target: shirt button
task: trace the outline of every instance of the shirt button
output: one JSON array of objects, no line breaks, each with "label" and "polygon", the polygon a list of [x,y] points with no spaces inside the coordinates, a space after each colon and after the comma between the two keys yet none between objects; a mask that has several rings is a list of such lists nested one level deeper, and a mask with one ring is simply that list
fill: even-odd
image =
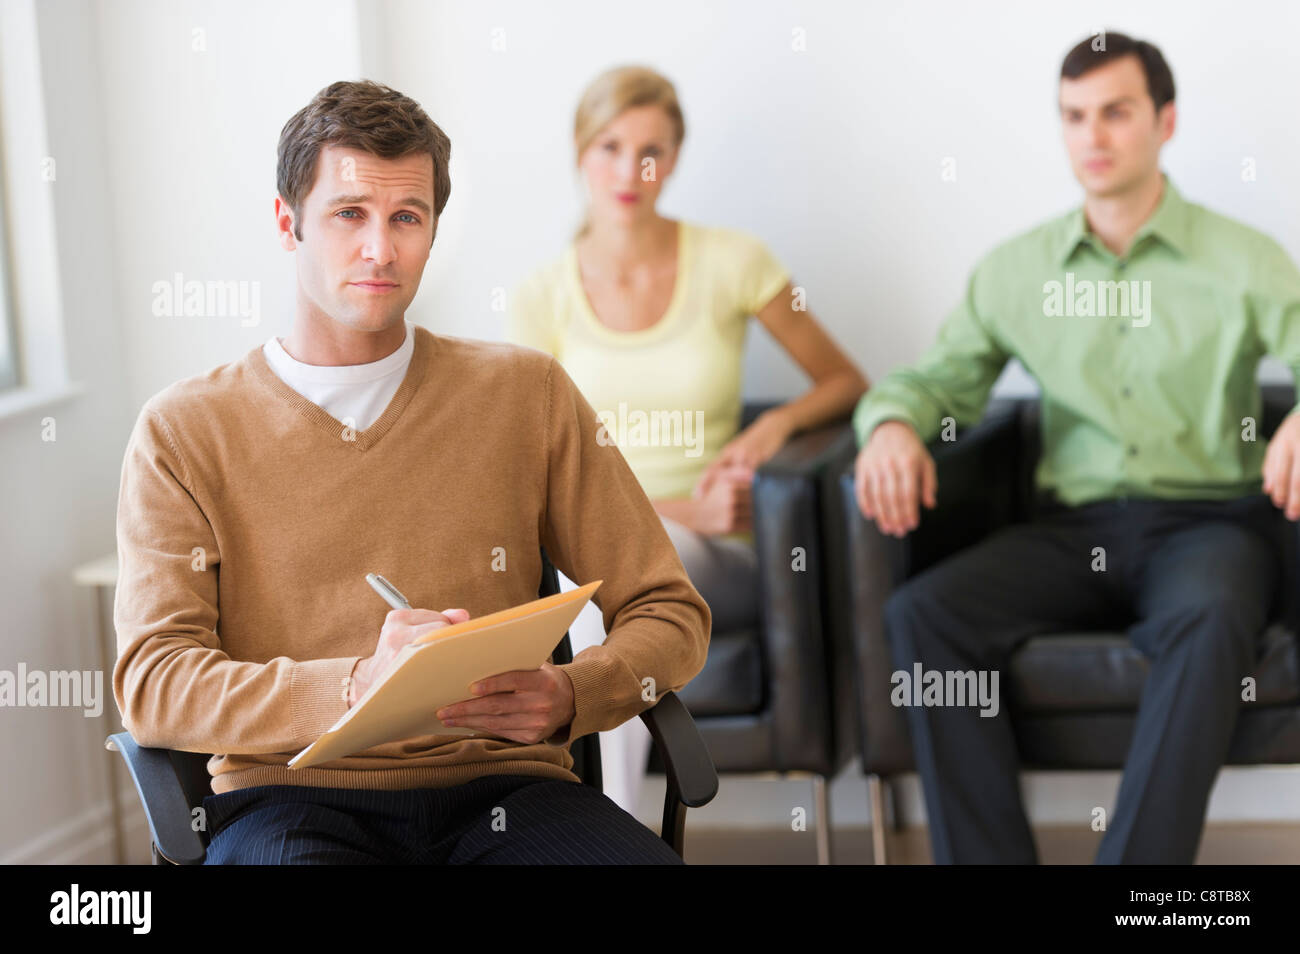
[{"label": "shirt button", "polygon": [[1138,452],[1138,448],[1134,445],[1129,445],[1128,450],[1129,456],[1136,456]]},{"label": "shirt button", "polygon": [[1118,332],[1122,334],[1126,331],[1127,325],[1121,321],[1118,325]]},{"label": "shirt button", "polygon": [[1131,397],[1131,390],[1128,386],[1124,386],[1121,393],[1125,397]]},{"label": "shirt button", "polygon": [[1121,271],[1125,269],[1127,265],[1127,261],[1121,260],[1116,265],[1117,269]]}]

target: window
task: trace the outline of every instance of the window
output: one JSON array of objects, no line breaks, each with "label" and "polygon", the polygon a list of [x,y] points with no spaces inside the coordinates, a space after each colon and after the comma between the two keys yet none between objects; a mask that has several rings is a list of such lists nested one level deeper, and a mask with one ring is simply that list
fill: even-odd
[{"label": "window", "polygon": [[[7,206],[3,189],[0,189],[0,392],[16,387],[20,381],[17,356],[17,334],[14,301],[11,286],[11,259],[9,254]],[[6,182],[3,167],[0,163],[0,183]],[[0,162],[4,152],[0,148]]]},{"label": "window", "polygon": [[70,379],[64,344],[65,334],[54,206],[55,167],[47,136],[47,122],[40,64],[37,6],[34,0],[0,0],[0,175],[0,419],[43,412],[47,408],[85,395],[85,385]]}]

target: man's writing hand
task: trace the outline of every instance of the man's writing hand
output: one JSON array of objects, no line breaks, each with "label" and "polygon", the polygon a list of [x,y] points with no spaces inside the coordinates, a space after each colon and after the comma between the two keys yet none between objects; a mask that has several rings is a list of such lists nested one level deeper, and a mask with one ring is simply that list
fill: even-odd
[{"label": "man's writing hand", "polygon": [[448,609],[441,613],[424,609],[406,609],[390,611],[386,616],[374,654],[358,661],[353,670],[349,691],[348,707],[353,707],[405,646],[431,631],[468,620],[470,615],[465,609]]}]

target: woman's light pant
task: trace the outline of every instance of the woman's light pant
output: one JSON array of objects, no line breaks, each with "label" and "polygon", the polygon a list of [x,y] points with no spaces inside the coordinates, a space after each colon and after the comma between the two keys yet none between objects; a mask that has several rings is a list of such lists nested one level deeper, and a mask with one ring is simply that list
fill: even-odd
[{"label": "woman's light pant", "polygon": [[[726,632],[755,624],[757,620],[757,559],[753,544],[743,540],[702,535],[669,518],[660,516],[690,579],[712,611],[712,632]],[[634,717],[616,728],[600,733],[601,768],[604,794],[630,814],[637,815],[638,802],[644,780],[652,738],[641,719]],[[569,630],[573,656],[590,647],[603,643],[606,637],[601,611],[593,602],[588,602]],[[575,583],[559,572],[560,589],[564,593],[577,587]]]}]

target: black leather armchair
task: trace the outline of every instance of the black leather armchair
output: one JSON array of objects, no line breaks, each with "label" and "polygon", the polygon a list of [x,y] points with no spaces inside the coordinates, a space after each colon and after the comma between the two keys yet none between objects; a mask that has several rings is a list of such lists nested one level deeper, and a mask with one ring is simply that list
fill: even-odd
[{"label": "black leather armchair", "polygon": [[[830,630],[839,672],[836,707],[839,724],[855,737],[869,785],[877,863],[885,861],[883,782],[914,767],[909,730],[903,711],[890,704],[892,661],[883,628],[883,607],[894,586],[1007,523],[1031,519],[1039,502],[1032,479],[1041,448],[1037,398],[1004,398],[991,401],[983,420],[948,443],[936,441],[930,447],[938,473],[938,508],[923,511],[918,528],[901,540],[883,535],[856,508],[851,463],[842,468],[830,518],[840,537],[832,544],[844,559],[831,562],[831,586],[837,595]],[[1029,639],[1012,655],[1003,681],[1023,766],[1041,769],[1121,769],[1128,749],[1147,663],[1122,632],[1080,632]],[[1265,634],[1256,672],[1257,700],[1243,703],[1227,764],[1300,763],[1300,678],[1297,673],[1297,541],[1294,527],[1284,537],[1282,594]],[[1257,439],[1266,441],[1295,402],[1292,387],[1266,384]]]},{"label": "black leather armchair", "polygon": [[[824,495],[833,492],[840,466],[853,445],[848,420],[796,436],[757,472],[753,488],[754,535],[759,567],[758,626],[730,632],[713,631],[706,666],[679,694],[703,737],[719,773],[756,773],[807,774],[812,776],[819,863],[830,861],[830,824],[826,782],[846,760],[848,748],[836,746],[823,622],[824,612],[822,521]],[[746,426],[773,403],[759,402],[746,404],[741,425]],[[663,770],[652,752],[650,770]]]}]

